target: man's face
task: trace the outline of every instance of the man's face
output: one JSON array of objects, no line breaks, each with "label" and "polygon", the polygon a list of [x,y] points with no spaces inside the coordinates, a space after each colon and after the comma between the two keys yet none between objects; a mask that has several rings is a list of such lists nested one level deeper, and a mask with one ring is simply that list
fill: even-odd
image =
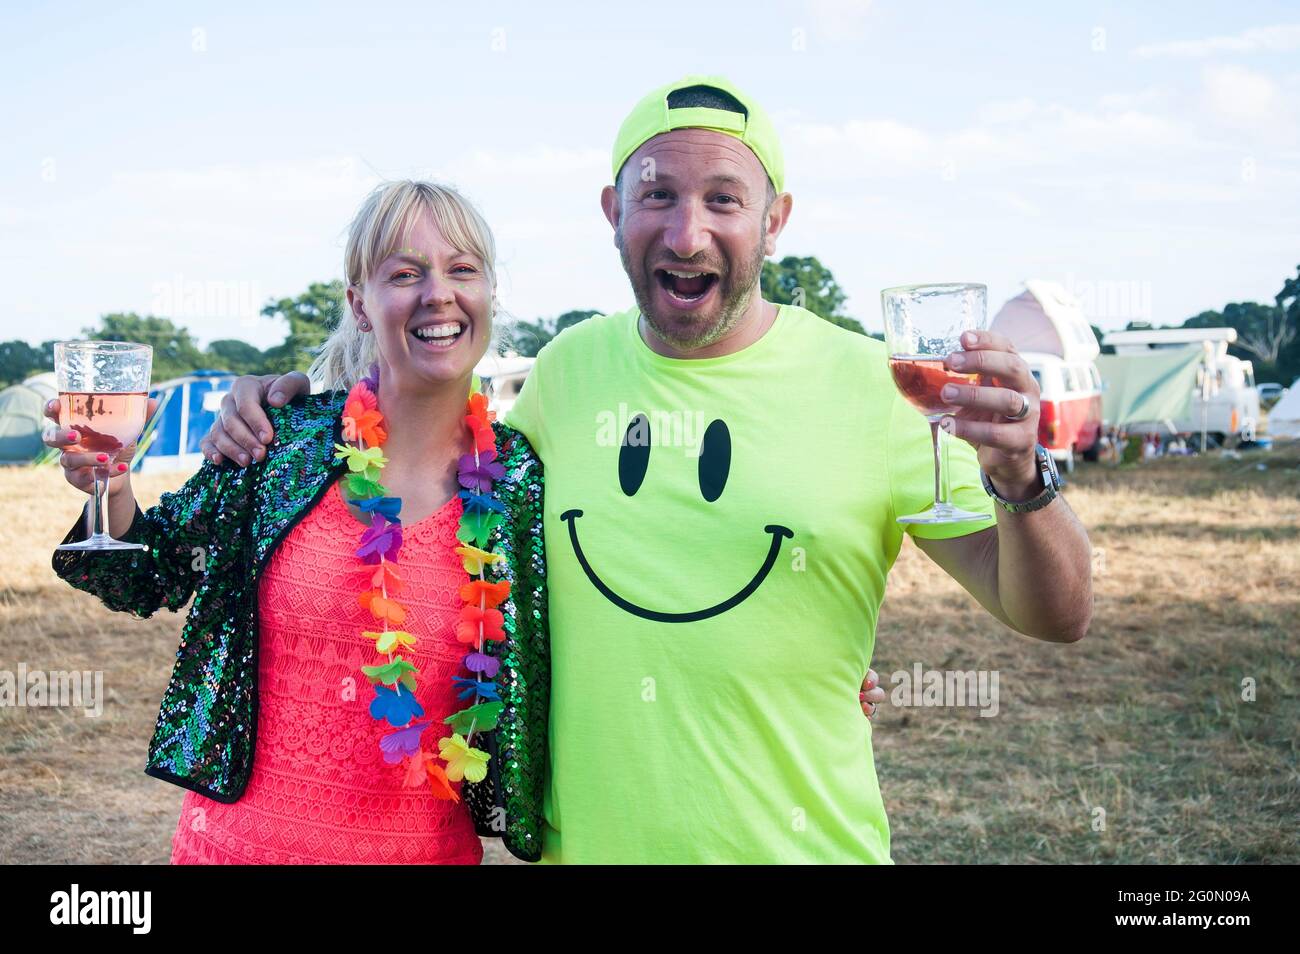
[{"label": "man's face", "polygon": [[729,334],[756,300],[764,256],[774,250],[775,235],[784,221],[773,227],[769,219],[767,172],[752,151],[737,139],[706,129],[681,129],[654,137],[633,153],[622,170],[619,190],[608,186],[602,200],[615,232],[615,240],[641,312],[653,332],[677,351],[688,352],[704,348]]}]

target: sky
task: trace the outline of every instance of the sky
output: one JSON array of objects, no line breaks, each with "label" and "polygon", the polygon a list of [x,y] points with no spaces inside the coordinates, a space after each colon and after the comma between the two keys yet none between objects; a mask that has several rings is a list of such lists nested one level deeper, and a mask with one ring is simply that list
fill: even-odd
[{"label": "sky", "polygon": [[287,327],[257,314],[264,303],[340,276],[344,229],[363,196],[384,178],[424,177],[452,183],[479,205],[498,237],[501,302],[509,316],[530,320],[574,309],[621,310],[633,301],[598,200],[618,124],[641,95],[687,73],[724,74],[766,107],[781,135],[794,211],[776,255],[816,255],[847,291],[846,313],[879,330],[879,289],[914,282],[986,282],[992,311],[1031,278],[1055,280],[1079,296],[1095,325],[1117,329],[1134,319],[1169,325],[1231,301],[1270,301],[1300,262],[1300,5],[1289,3],[940,3],[864,0],[720,3],[423,3],[274,5],[236,3],[42,4],[38,10],[0,10],[0,192],[0,340],[74,338],[106,312],[127,311],[170,317],[201,341],[239,337],[263,348],[283,340]]}]

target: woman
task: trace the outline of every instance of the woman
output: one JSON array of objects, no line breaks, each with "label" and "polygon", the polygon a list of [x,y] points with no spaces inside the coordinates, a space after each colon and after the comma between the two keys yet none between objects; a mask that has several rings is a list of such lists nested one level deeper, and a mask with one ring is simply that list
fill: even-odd
[{"label": "woman", "polygon": [[[117,459],[65,450],[62,461],[70,484],[89,491],[92,466],[115,468],[108,496],[110,531],[148,549],[103,553],[56,552],[58,575],[116,609],[145,617],[164,605],[175,612],[194,597],[150,748],[147,773],[188,788],[173,842],[173,863],[479,863],[479,834],[503,836],[510,851],[529,861],[540,855],[541,790],[546,724],[547,666],[540,465],[523,436],[489,420],[482,396],[469,400],[473,370],[491,339],[496,284],[494,238],[479,213],[454,190],[424,181],[384,183],[366,199],[349,230],[345,254],[348,311],[312,366],[327,392],[299,398],[273,413],[275,439],[260,458],[237,470],[207,461],[183,488],[142,514],[131,491],[128,447]],[[65,428],[46,443],[66,449],[77,436]],[[80,523],[66,539],[84,538]]]}]

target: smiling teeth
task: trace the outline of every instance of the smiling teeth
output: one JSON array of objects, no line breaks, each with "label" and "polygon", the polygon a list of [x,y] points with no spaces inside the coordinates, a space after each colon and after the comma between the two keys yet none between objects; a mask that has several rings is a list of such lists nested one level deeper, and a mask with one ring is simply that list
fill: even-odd
[{"label": "smiling teeth", "polygon": [[458,323],[451,323],[423,327],[415,330],[413,333],[418,337],[425,339],[433,339],[453,337],[461,332],[462,328]]},{"label": "smiling teeth", "polygon": [[712,274],[713,273],[699,272],[689,272],[667,269],[663,270],[668,274],[680,278],[691,279]]}]

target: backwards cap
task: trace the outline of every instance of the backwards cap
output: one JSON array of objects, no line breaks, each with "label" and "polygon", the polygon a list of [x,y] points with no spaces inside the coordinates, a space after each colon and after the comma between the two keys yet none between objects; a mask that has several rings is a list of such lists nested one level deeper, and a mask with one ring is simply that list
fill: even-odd
[{"label": "backwards cap", "polygon": [[[719,76],[688,75],[647,95],[632,110],[622,124],[616,137],[613,152],[613,173],[615,181],[628,158],[642,145],[655,136],[680,128],[701,128],[716,131],[739,139],[753,152],[765,169],[778,194],[784,190],[784,165],[779,140],[769,118],[759,105],[726,79]],[[729,95],[743,106],[744,114],[728,110],[697,106],[670,108],[668,102],[670,94],[693,87],[713,88]]]}]

